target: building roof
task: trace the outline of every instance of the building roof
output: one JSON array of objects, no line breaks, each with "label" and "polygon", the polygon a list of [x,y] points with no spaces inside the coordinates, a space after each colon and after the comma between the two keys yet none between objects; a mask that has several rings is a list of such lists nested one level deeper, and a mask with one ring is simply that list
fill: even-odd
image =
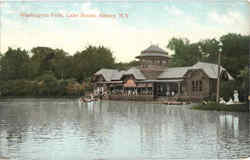
[{"label": "building roof", "polygon": [[146,57],[163,57],[170,58],[170,56],[166,54],[156,53],[143,53],[145,54],[141,54],[135,58]]},{"label": "building roof", "polygon": [[108,69],[102,68],[104,69],[101,69],[94,74],[95,75],[102,75],[106,81],[111,81],[111,80],[113,76],[114,75],[118,73],[118,71],[114,69]]},{"label": "building roof", "polygon": [[[148,80],[142,81],[143,83],[146,82],[181,82],[184,80],[182,79],[173,79],[169,80]],[[140,82],[139,80],[138,82]]]},{"label": "building roof", "polygon": [[135,58],[148,57],[163,57],[170,58],[170,57],[166,51],[155,45],[150,45],[149,47],[142,51],[140,55]]},{"label": "building roof", "polygon": [[137,68],[135,67],[133,67],[131,68],[124,73],[122,74],[125,75],[132,75],[136,78],[134,79],[142,80],[146,79],[142,72]]},{"label": "building roof", "polygon": [[186,72],[190,69],[192,69],[192,67],[175,67],[171,68],[168,68],[162,73],[158,76],[158,79],[166,79],[166,78],[170,79],[179,78],[183,78]]},{"label": "building roof", "polygon": [[[217,79],[218,75],[218,66],[219,65],[210,63],[202,62],[198,62],[192,66],[194,70],[195,69],[203,69],[203,71],[207,74],[209,78],[216,79]],[[229,74],[225,68],[221,66],[221,70],[220,71],[221,73],[224,72],[226,73],[229,79],[229,80],[233,80],[234,78]]]},{"label": "building roof", "polygon": [[101,69],[93,75],[102,75],[104,77],[105,81],[112,81],[110,80],[115,81],[119,80],[123,77],[121,76],[128,75],[132,75],[138,80],[142,80],[146,79],[142,72],[137,68],[135,67],[133,67],[131,68],[126,71],[120,71],[112,69]]},{"label": "building roof", "polygon": [[[201,62],[199,62],[189,67],[179,67],[169,68],[167,69],[162,73],[158,76],[158,79],[169,79],[180,78],[184,78],[185,73],[189,70],[192,69],[201,69],[207,74],[209,78],[213,79],[217,79],[218,75],[218,65],[216,64]],[[234,78],[228,73],[226,69],[221,66],[221,73],[224,72],[226,73],[229,79],[229,80],[233,80]]]},{"label": "building roof", "polygon": [[150,45],[150,46],[141,52],[142,53],[159,53],[168,54],[168,53],[159,47],[160,46],[154,45]]},{"label": "building roof", "polygon": [[122,71],[124,70],[113,73],[111,81],[112,80],[120,80],[124,73],[126,73],[126,71]]},{"label": "building roof", "polygon": [[[189,70],[194,69],[201,69],[207,74],[209,78],[213,79],[217,79],[218,65],[216,64],[207,63],[203,62],[198,62],[192,66],[186,67],[178,67],[168,68],[159,75],[156,79],[180,79],[184,78],[185,73]],[[147,79],[142,72],[138,68],[134,67],[133,67],[125,71],[120,71],[112,69],[102,69],[95,73],[95,75],[103,75],[105,81],[109,81],[113,80],[114,81],[118,81],[125,75],[132,75],[138,80],[145,80]],[[221,73],[224,72],[226,73],[229,79],[229,80],[233,80],[234,78],[228,73],[226,69],[221,66]]]}]

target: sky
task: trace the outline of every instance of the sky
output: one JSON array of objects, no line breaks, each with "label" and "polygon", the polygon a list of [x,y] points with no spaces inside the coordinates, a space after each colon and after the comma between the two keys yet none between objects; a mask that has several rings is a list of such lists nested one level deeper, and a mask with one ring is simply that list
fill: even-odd
[{"label": "sky", "polygon": [[117,62],[128,62],[134,59],[143,50],[152,44],[155,44],[172,54],[174,53],[166,48],[170,39],[174,37],[181,38],[187,38],[192,42],[196,42],[203,39],[212,38],[217,38],[228,33],[239,33],[244,35],[249,34],[250,2],[247,0],[132,0],[95,0],[97,1],[71,0],[66,1],[58,0],[8,0],[6,1],[0,0],[0,49],[1,53],[6,52],[9,47],[30,50],[34,47],[41,46],[62,49],[72,55],[84,49],[89,45],[104,46],[111,50]]}]

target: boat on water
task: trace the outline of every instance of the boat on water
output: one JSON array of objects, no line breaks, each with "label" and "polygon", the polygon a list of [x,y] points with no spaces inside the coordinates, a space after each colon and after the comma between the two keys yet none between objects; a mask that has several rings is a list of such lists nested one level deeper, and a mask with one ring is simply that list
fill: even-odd
[{"label": "boat on water", "polygon": [[99,100],[98,98],[90,97],[80,97],[79,102],[80,103],[84,103],[95,102]]}]

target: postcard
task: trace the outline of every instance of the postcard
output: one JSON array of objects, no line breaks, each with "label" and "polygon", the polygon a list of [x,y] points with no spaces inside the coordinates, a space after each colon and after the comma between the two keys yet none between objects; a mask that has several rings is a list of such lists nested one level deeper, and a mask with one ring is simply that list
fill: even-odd
[{"label": "postcard", "polygon": [[64,159],[85,160],[110,160],[189,159],[242,159],[250,157],[249,87],[250,2],[246,0],[95,0],[0,0],[0,159],[16,159],[20,160],[33,159],[60,160]]}]

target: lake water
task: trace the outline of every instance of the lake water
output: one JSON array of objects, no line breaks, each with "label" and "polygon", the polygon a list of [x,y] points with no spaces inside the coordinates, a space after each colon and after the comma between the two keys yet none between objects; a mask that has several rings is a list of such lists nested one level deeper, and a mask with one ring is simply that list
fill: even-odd
[{"label": "lake water", "polygon": [[70,159],[79,160],[91,159],[100,160],[133,159],[131,160],[158,159],[230,159],[250,157],[250,125],[249,121],[250,117],[249,113],[236,113],[209,111],[199,111],[187,109],[191,106],[169,106],[161,104],[151,104],[144,102],[105,101],[79,105],[77,100],[67,99],[8,99],[0,101],[0,157],[8,157],[12,159],[29,160],[66,160]]}]

